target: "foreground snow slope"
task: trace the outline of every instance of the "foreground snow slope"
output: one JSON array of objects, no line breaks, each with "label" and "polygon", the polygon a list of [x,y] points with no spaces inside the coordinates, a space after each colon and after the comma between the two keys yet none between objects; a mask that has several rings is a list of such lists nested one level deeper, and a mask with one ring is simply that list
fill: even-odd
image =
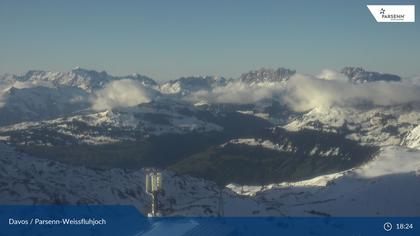
[{"label": "foreground snow slope", "polygon": [[[52,161],[35,158],[15,151],[12,147],[0,143],[0,204],[71,204],[82,205],[86,204],[133,205],[145,214],[150,210],[151,197],[144,192],[145,176],[150,170],[145,169],[134,171],[119,169],[102,170],[71,166]],[[217,205],[215,201],[219,195],[219,188],[212,182],[186,176],[178,176],[173,173],[164,171],[163,176],[164,193],[160,195],[160,207],[167,215],[215,215]]]},{"label": "foreground snow slope", "polygon": [[[371,161],[359,167],[346,171],[318,177],[304,181],[274,184],[263,187],[259,186],[244,186],[230,185],[226,187],[243,196],[251,196],[266,208],[262,212],[257,210],[253,212],[269,215],[285,215],[290,216],[313,215],[352,216],[416,216],[420,215],[420,152],[416,150],[405,149],[401,147],[384,147],[378,156]],[[228,213],[234,214],[235,209],[229,209]]]},{"label": "foreground snow slope", "polygon": [[[347,171],[316,177],[305,181],[274,184],[266,186],[249,186],[227,185],[220,196],[220,189],[212,182],[187,176],[178,176],[169,172],[164,172],[164,192],[160,197],[160,206],[166,215],[214,216],[220,213],[229,216],[256,216],[260,215],[283,216],[325,215],[342,216],[409,216],[420,215],[420,151],[398,147],[385,147],[375,159],[361,166]],[[120,169],[98,170],[70,166],[51,161],[37,159],[17,152],[7,145],[0,144],[0,204],[132,204],[144,213],[148,211],[150,203],[150,197],[144,193],[144,177],[148,170],[128,171]]]}]

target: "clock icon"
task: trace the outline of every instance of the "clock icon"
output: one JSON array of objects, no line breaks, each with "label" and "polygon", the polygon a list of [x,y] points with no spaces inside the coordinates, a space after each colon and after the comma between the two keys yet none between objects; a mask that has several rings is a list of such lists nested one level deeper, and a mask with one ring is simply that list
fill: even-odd
[{"label": "clock icon", "polygon": [[386,222],[383,226],[384,230],[388,232],[391,231],[393,226],[392,225],[390,222]]}]

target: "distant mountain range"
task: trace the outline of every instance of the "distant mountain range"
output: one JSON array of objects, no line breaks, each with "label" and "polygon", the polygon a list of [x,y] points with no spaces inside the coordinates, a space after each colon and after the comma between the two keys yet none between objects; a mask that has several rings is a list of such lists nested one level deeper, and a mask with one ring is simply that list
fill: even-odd
[{"label": "distant mountain range", "polygon": [[[226,79],[222,77],[207,76],[197,77],[184,77],[159,84],[149,77],[137,74],[133,74],[125,76],[114,76],[110,75],[104,71],[100,72],[77,67],[68,72],[54,72],[35,70],[29,71],[23,75],[11,75],[9,74],[0,76],[0,82],[3,89],[7,86],[13,86],[17,83],[26,86],[68,87],[77,87],[83,90],[90,92],[101,88],[109,82],[118,80],[129,79],[138,81],[147,87],[152,87],[156,86],[163,93],[179,93],[188,94],[188,92],[209,89],[219,86],[224,86],[230,82],[237,80],[245,83],[254,84],[269,82],[277,82],[286,81],[296,74],[295,70],[283,68],[273,69],[267,69],[263,68],[243,73],[239,78],[233,79]],[[370,72],[358,67],[346,67],[341,70],[342,74],[348,77],[351,81],[363,83],[377,81],[401,81],[400,76],[375,72]]]},{"label": "distant mountain range", "polygon": [[[27,121],[37,121],[45,119],[57,118],[64,115],[75,114],[80,111],[90,108],[96,92],[112,82],[126,80],[136,81],[152,94],[157,97],[168,97],[182,98],[196,92],[205,91],[210,91],[216,88],[224,88],[230,84],[239,82],[254,86],[270,86],[270,83],[286,83],[297,71],[283,68],[274,69],[261,69],[242,74],[238,79],[226,79],[222,77],[205,76],[201,77],[185,77],[159,84],[149,77],[136,74],[124,76],[112,76],[103,71],[99,72],[80,68],[76,68],[68,72],[52,72],[32,70],[23,75],[6,75],[0,76],[0,113],[8,115],[0,117],[0,125],[4,125]],[[341,72],[352,81],[358,83],[377,81],[397,81],[402,80],[399,76],[366,71],[360,68],[346,67]]]},{"label": "distant mountain range", "polygon": [[112,76],[104,71],[98,72],[94,70],[90,70],[77,67],[68,72],[54,72],[35,70],[28,71],[26,74],[18,76],[18,75],[7,75],[7,81],[10,82],[16,81],[36,85],[44,83],[45,84],[56,87],[77,87],[82,89],[86,91],[92,91],[101,88],[106,84],[114,80],[131,79],[139,81],[145,85],[148,86],[156,85],[156,82],[152,79],[148,77],[136,74],[129,75],[125,76]]}]

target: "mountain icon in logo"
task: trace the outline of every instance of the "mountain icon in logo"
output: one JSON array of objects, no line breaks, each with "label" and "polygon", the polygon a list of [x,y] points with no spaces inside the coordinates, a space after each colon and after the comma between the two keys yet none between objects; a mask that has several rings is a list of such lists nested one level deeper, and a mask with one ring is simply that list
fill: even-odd
[{"label": "mountain icon in logo", "polygon": [[385,9],[381,8],[380,13],[382,15],[386,14],[385,13]]}]

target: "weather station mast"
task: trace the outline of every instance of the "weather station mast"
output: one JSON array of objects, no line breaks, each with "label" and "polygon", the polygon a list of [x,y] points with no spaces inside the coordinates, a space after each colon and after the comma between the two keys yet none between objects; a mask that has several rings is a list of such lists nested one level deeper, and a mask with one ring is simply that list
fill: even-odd
[{"label": "weather station mast", "polygon": [[162,174],[159,172],[152,172],[147,174],[146,175],[146,182],[145,180],[146,188],[146,192],[150,195],[152,196],[152,202],[151,211],[152,212],[148,213],[148,217],[151,217],[162,216],[158,209],[158,194],[161,192],[162,188]]}]

